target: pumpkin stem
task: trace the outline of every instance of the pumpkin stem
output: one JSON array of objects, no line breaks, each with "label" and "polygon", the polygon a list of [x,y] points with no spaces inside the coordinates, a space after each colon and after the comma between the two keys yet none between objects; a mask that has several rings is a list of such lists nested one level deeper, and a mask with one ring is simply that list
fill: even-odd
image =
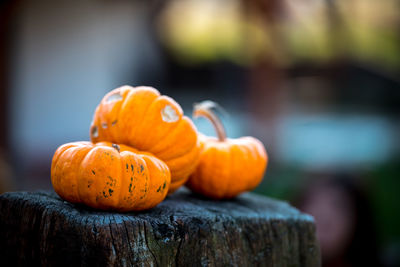
[{"label": "pumpkin stem", "polygon": [[118,151],[119,153],[120,151],[120,146],[117,144],[112,144],[112,147]]},{"label": "pumpkin stem", "polygon": [[195,103],[194,105],[193,112],[193,118],[204,117],[211,121],[215,129],[218,136],[219,141],[225,141],[226,137],[226,132],[224,127],[221,121],[214,111],[211,109],[215,108],[220,109],[224,111],[217,103],[209,100],[206,100],[199,103]]}]

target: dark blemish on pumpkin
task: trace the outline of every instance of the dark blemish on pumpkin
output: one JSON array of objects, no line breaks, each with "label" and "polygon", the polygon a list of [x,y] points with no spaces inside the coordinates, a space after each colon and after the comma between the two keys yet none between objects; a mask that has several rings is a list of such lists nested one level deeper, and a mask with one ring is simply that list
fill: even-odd
[{"label": "dark blemish on pumpkin", "polygon": [[129,188],[129,192],[132,192],[132,183],[130,183]]},{"label": "dark blemish on pumpkin", "polygon": [[104,197],[107,198],[106,192],[104,191],[102,192]]},{"label": "dark blemish on pumpkin", "polygon": [[166,181],[164,181],[163,188],[164,190],[166,186]]},{"label": "dark blemish on pumpkin", "polygon": [[93,126],[91,130],[91,133],[92,137],[97,138],[99,135],[97,126]]},{"label": "dark blemish on pumpkin", "polygon": [[114,125],[118,122],[117,121],[118,120],[113,121],[111,125],[114,126],[116,126]]},{"label": "dark blemish on pumpkin", "polygon": [[129,169],[129,166],[127,162],[126,165],[126,169]]},{"label": "dark blemish on pumpkin", "polygon": [[161,188],[161,185],[157,190],[157,192],[160,192]]},{"label": "dark blemish on pumpkin", "polygon": [[144,169],[143,165],[140,165],[140,170],[142,173]]},{"label": "dark blemish on pumpkin", "polygon": [[106,184],[111,186],[115,186],[116,182],[116,179],[113,179],[111,176],[107,176],[107,178],[111,181],[106,183]]},{"label": "dark blemish on pumpkin", "polygon": [[86,187],[90,188],[91,186],[91,184],[87,184],[89,185]]},{"label": "dark blemish on pumpkin", "polygon": [[134,167],[132,163],[131,165],[131,171],[133,172],[134,171]]},{"label": "dark blemish on pumpkin", "polygon": [[130,178],[131,182],[133,181],[133,177]]},{"label": "dark blemish on pumpkin", "polygon": [[94,175],[95,175],[95,171],[93,170],[91,170],[93,174]]},{"label": "dark blemish on pumpkin", "polygon": [[111,189],[109,189],[109,195],[112,196],[113,190]]},{"label": "dark blemish on pumpkin", "polygon": [[141,196],[140,199],[143,199],[144,197],[145,196]]},{"label": "dark blemish on pumpkin", "polygon": [[103,129],[107,129],[107,123],[102,123],[101,125]]}]

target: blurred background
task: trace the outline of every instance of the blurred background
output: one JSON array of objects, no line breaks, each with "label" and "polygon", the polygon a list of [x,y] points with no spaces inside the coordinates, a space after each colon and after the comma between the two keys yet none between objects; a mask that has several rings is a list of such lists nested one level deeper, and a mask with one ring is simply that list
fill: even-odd
[{"label": "blurred background", "polygon": [[[192,103],[207,99],[220,103],[230,115],[222,118],[230,137],[252,135],[263,141],[269,154],[270,162],[263,183],[256,189],[258,193],[288,201],[302,210],[315,216],[324,266],[400,266],[400,0],[394,0],[128,0],[57,0],[4,0],[0,5],[0,191],[51,189],[50,176],[51,158],[57,147],[66,142],[89,139],[89,127],[95,108],[105,93],[122,85],[149,85],[172,97],[180,103],[187,115],[191,115]],[[216,135],[208,121],[200,119],[194,122],[200,131],[210,135]]]}]

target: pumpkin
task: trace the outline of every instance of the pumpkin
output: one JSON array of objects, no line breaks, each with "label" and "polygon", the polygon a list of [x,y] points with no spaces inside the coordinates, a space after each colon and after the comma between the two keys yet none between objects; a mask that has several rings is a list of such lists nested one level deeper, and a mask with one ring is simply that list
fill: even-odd
[{"label": "pumpkin", "polygon": [[166,164],[149,153],[141,152],[124,145],[118,145],[107,142],[101,142],[94,144],[90,142],[72,142],[60,146],[56,151],[52,160],[51,173],[51,179],[54,189],[59,196],[65,200],[74,203],[81,203],[96,209],[124,211],[136,211],[149,209],[157,205],[166,197],[170,183],[170,173]]},{"label": "pumpkin", "polygon": [[218,105],[210,101],[205,101],[195,105],[193,113],[194,118],[202,116],[210,120],[214,126],[217,132],[218,138],[210,137],[199,134],[200,141],[203,145],[199,163],[196,169],[190,177],[188,181],[187,186],[194,192],[213,199],[227,199],[232,198],[243,192],[251,190],[257,186],[261,181],[265,172],[268,158],[264,146],[258,139],[251,137],[243,137],[236,139],[228,139],[223,126],[217,115],[211,110]]},{"label": "pumpkin", "polygon": [[170,170],[171,174],[170,194],[187,181],[188,177],[193,171],[198,161],[200,153],[200,143],[198,142],[197,131],[193,123],[188,117],[184,116],[181,107],[174,100],[167,96],[162,95],[154,88],[141,86],[141,87],[122,86],[106,94],[96,109],[91,127],[90,134],[92,142],[107,141],[114,143],[121,143],[135,148],[141,151],[148,151],[166,163]]}]

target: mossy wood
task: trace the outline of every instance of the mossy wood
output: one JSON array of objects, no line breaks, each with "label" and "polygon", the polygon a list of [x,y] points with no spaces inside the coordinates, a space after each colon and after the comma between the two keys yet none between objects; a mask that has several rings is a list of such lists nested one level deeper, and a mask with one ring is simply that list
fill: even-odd
[{"label": "mossy wood", "polygon": [[231,201],[222,201],[218,202],[199,198],[184,190],[180,190],[152,210],[138,213],[117,213],[97,211],[81,206],[77,206],[64,201],[52,192],[20,192],[6,193],[0,196],[0,246],[2,266],[304,266],[311,267],[320,265],[319,251],[316,240],[314,223],[312,217],[302,213],[283,202],[249,193],[244,194]]}]

